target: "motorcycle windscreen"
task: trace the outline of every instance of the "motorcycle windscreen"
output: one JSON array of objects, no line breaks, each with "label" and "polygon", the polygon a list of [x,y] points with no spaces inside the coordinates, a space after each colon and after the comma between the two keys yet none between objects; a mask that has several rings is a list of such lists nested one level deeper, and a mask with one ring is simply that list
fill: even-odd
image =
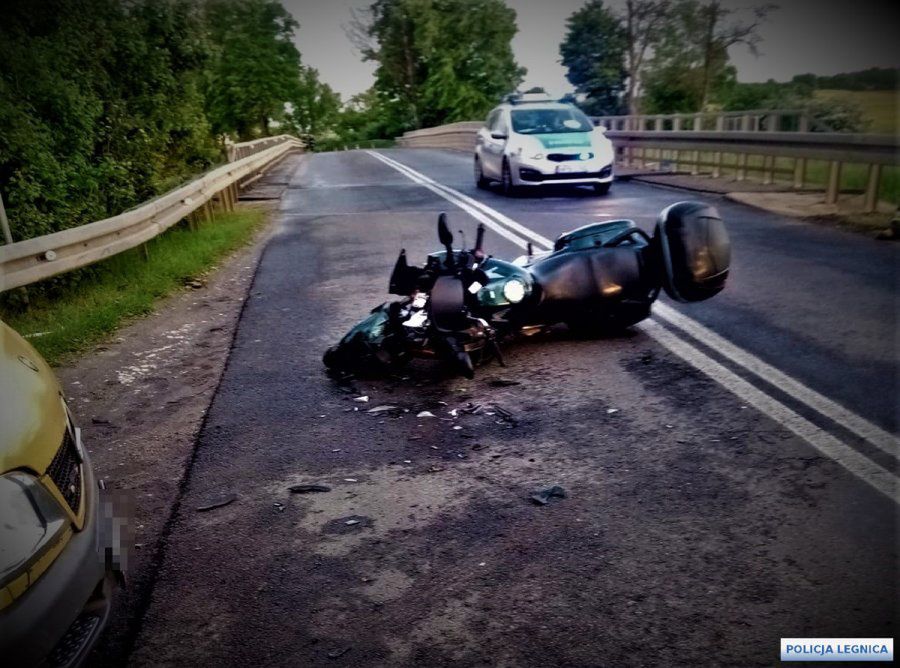
[{"label": "motorcycle windscreen", "polygon": [[656,225],[654,240],[660,253],[662,281],[663,288],[672,299],[682,302],[694,302],[708,299],[723,290],[728,276],[730,261],[730,241],[724,225],[716,209],[704,203],[687,201],[674,204],[662,211]]}]

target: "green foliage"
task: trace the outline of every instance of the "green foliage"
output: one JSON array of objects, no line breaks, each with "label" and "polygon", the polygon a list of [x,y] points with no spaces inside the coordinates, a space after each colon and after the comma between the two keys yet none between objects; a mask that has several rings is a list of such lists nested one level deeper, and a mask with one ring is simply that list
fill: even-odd
[{"label": "green foliage", "polygon": [[213,56],[208,76],[207,109],[215,133],[236,133],[241,140],[269,134],[269,121],[284,118],[285,103],[297,94],[300,87],[300,55],[293,41],[294,31],[300,25],[276,0],[207,0],[205,14],[213,49]]},{"label": "green foliage", "polygon": [[577,91],[588,96],[583,106],[587,113],[602,115],[623,113],[623,98],[627,73],[624,66],[626,45],[624,32],[620,21],[603,4],[602,0],[591,0],[568,18],[566,35],[560,46],[561,63],[567,68],[567,78]]},{"label": "green foliage", "polygon": [[694,112],[721,106],[724,99],[737,83],[735,69],[729,62],[728,48],[742,44],[755,54],[760,40],[759,27],[770,12],[777,8],[773,5],[760,5],[751,10],[752,18],[746,21],[734,20],[735,10],[723,7],[720,0],[678,0],[669,10],[666,27],[662,32],[644,76],[644,110],[648,113],[667,113]]},{"label": "green foliage", "polygon": [[510,42],[516,31],[515,12],[499,0],[377,0],[371,5],[369,21],[360,27],[361,36],[369,41],[363,49],[364,58],[378,62],[374,88],[375,100],[369,99],[371,109],[378,109],[386,121],[380,129],[387,134],[398,134],[404,130],[481,117],[505,94],[514,89],[524,76],[524,70],[515,63]]},{"label": "green foliage", "polygon": [[[115,215],[168,190],[224,159],[222,134],[244,138],[266,133],[272,118],[305,133],[326,132],[335,122],[340,101],[335,93],[319,81],[315,70],[301,66],[300,56],[292,40],[297,23],[276,0],[6,0],[0,20],[0,186],[15,241],[31,238]],[[91,275],[92,269],[61,276],[43,285],[64,287]]]},{"label": "green foliage", "polygon": [[900,86],[900,68],[881,68],[875,67],[860,71],[838,74],[830,76],[818,76],[811,74],[796,75],[792,80],[793,83],[803,84],[812,89],[827,90],[832,89],[858,91],[896,91]]},{"label": "green foliage", "polygon": [[147,242],[149,259],[145,259],[141,249],[133,249],[94,265],[90,281],[71,283],[49,298],[45,292],[31,288],[32,302],[27,311],[14,308],[7,300],[0,300],[0,318],[27,338],[51,364],[57,364],[73,353],[101,340],[116,330],[126,319],[150,313],[158,299],[180,288],[187,279],[194,278],[206,271],[215,261],[247,242],[266,218],[263,210],[246,208],[238,212],[217,214],[215,222],[201,224],[195,231],[178,226]]}]

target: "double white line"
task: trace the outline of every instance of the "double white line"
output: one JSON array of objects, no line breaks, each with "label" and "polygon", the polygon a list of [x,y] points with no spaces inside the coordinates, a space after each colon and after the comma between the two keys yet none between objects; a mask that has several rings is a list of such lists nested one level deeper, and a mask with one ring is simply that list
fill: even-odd
[{"label": "double white line", "polygon": [[[730,342],[699,323],[661,302],[656,302],[653,311],[655,320],[647,320],[637,325],[642,331],[743,400],[806,441],[823,455],[833,460],[895,502],[900,504],[900,481],[896,475],[802,416],[755,385],[746,380],[687,340],[691,338],[703,344],[731,363],[745,370],[752,377],[766,383],[888,455],[893,463],[900,458],[900,444],[893,435]],[[550,249],[554,245],[551,241],[485,204],[434,180],[385,155],[372,151],[366,151],[370,155],[463,210],[487,227],[524,249],[530,240],[538,249]],[[672,328],[660,326],[659,320]]]}]

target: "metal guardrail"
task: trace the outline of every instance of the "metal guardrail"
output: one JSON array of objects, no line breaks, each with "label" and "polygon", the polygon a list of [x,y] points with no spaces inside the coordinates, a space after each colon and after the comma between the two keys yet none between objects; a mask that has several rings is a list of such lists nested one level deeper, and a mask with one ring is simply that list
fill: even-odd
[{"label": "metal guardrail", "polygon": [[[709,131],[673,130],[609,130],[605,133],[612,141],[616,150],[616,161],[619,165],[645,167],[654,166],[662,171],[672,171],[671,167],[689,166],[691,174],[700,175],[702,168],[709,168],[708,176],[720,177],[729,170],[737,181],[744,181],[750,171],[761,172],[763,184],[773,183],[785,170],[776,166],[776,158],[792,159],[790,171],[792,186],[798,189],[807,184],[807,164],[810,159],[830,163],[826,185],[826,203],[838,202],[843,164],[859,164],[868,166],[868,175],[863,207],[865,212],[876,212],[883,167],[900,164],[900,138],[893,135],[879,135],[809,132],[726,131],[721,129]],[[441,148],[474,151],[476,131],[484,124],[480,122],[464,122],[407,132],[397,140],[399,146]],[[726,112],[744,118],[760,112]],[[762,164],[757,166],[750,160],[750,156],[762,156]],[[731,164],[724,160],[726,154],[736,156]],[[724,127],[723,115],[719,115],[718,125]],[[764,112],[774,115],[786,112]],[[745,126],[753,125],[742,121]]]},{"label": "metal guardrail", "polygon": [[600,125],[609,130],[622,131],[676,131],[759,132],[807,132],[811,131],[828,132],[832,130],[811,117],[804,110],[746,110],[742,111],[703,112],[696,113],[600,116],[592,117],[595,125]]},{"label": "metal guardrail", "polygon": [[[665,161],[678,170],[681,165],[689,166],[691,174],[699,175],[703,167],[711,168],[710,176],[720,178],[726,168],[733,172],[734,180],[743,181],[751,170],[761,172],[764,185],[775,182],[777,157],[792,159],[792,186],[800,190],[807,182],[808,160],[826,161],[829,166],[825,198],[826,203],[835,204],[838,200],[844,163],[867,165],[868,173],[863,208],[865,212],[876,212],[883,167],[900,164],[900,138],[894,135],[878,135],[796,132],[737,132],[733,133],[705,132],[607,131],[607,136],[615,143],[617,162],[630,166],[648,167],[654,164],[658,170]],[[750,163],[749,156],[762,156],[762,164],[757,166]],[[736,156],[733,164],[726,164],[723,156],[730,154]]]},{"label": "metal guardrail", "polygon": [[174,190],[124,213],[102,220],[50,234],[0,246],[0,292],[23,286],[94,263],[135,247],[158,235],[179,221],[201,210],[206,217],[211,217],[213,202],[226,210],[234,209],[240,182],[256,175],[292,151],[304,148],[300,141],[288,135],[232,145],[235,159]]}]

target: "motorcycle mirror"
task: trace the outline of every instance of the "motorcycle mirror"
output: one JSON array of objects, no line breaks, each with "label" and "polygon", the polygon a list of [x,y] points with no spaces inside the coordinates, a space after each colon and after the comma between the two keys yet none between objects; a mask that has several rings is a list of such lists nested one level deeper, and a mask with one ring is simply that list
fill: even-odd
[{"label": "motorcycle mirror", "polygon": [[480,260],[484,257],[483,246],[484,239],[485,227],[483,223],[479,223],[477,230],[475,246],[473,251],[476,258]]},{"label": "motorcycle mirror", "polygon": [[446,213],[442,212],[439,214],[438,225],[438,234],[440,243],[446,247],[449,251],[452,246],[453,240],[453,236],[448,226]]}]

